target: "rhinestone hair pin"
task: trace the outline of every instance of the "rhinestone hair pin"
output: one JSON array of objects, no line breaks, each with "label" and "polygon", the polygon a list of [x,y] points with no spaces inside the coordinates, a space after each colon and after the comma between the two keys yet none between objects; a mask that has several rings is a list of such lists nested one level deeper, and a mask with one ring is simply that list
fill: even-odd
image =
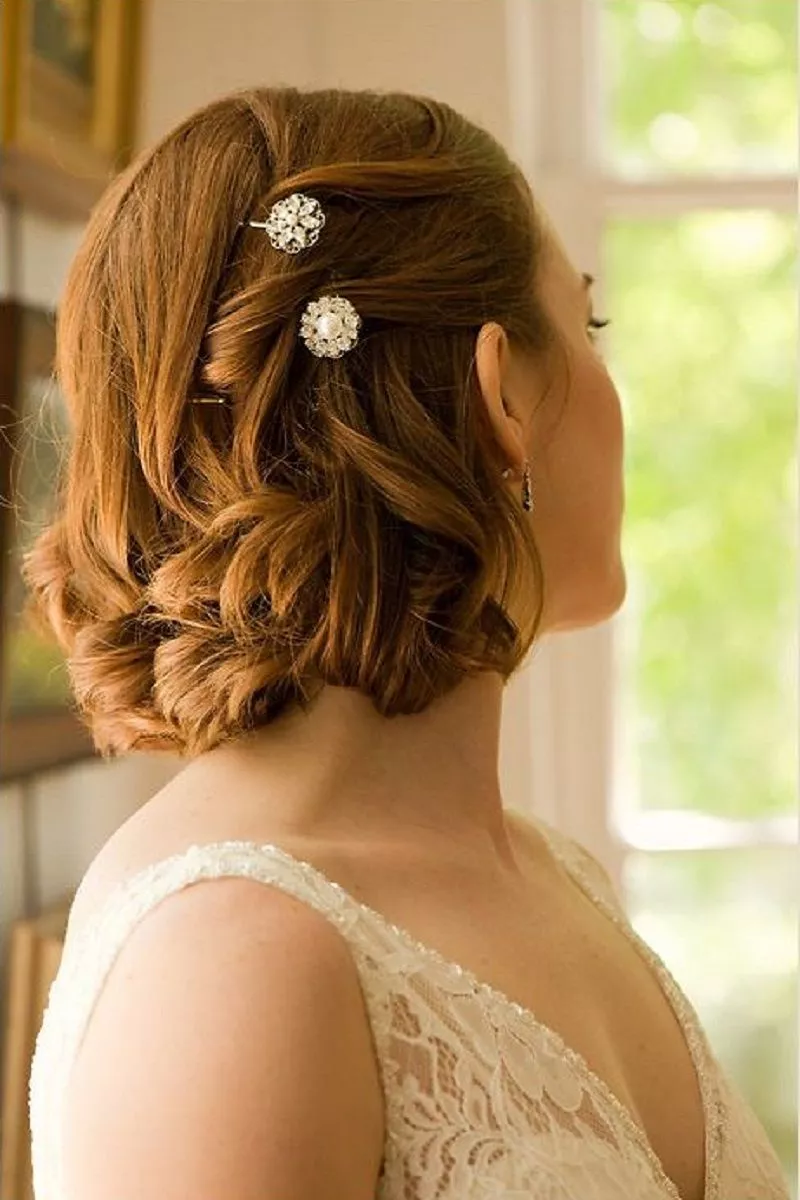
[{"label": "rhinestone hair pin", "polygon": [[[358,342],[361,318],[352,303],[339,295],[324,295],[307,303],[300,319],[300,336],[309,350],[316,356],[322,358],[339,358]],[[295,192],[272,204],[265,221],[250,220],[239,224],[265,230],[273,247],[277,250],[294,255],[315,245],[326,222],[326,216],[319,201],[301,192]],[[226,404],[225,396],[197,395],[191,402],[198,404]]]},{"label": "rhinestone hair pin", "polygon": [[247,225],[265,230],[274,248],[291,254],[295,254],[316,244],[327,219],[318,200],[300,192],[295,192],[273,204],[270,209],[266,222],[248,221]]},{"label": "rhinestone hair pin", "polygon": [[[322,358],[339,358],[358,342],[361,318],[350,301],[338,295],[324,295],[307,303],[300,318],[300,335],[308,349],[316,356]],[[271,206],[266,221],[247,221],[247,225],[265,230],[273,248],[290,254],[295,254],[316,244],[327,219],[319,200],[300,192],[294,192]]]},{"label": "rhinestone hair pin", "polygon": [[361,318],[350,301],[337,295],[325,295],[315,300],[310,301],[306,306],[301,318],[300,335],[310,351],[318,357],[339,358],[356,344],[361,323]]}]

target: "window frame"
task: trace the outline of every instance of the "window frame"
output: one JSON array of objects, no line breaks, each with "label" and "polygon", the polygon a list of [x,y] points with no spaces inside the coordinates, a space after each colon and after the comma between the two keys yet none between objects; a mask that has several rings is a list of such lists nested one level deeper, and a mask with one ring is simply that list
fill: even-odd
[{"label": "window frame", "polygon": [[[797,215],[795,175],[740,173],[633,178],[612,172],[603,160],[604,95],[600,33],[604,0],[506,0],[510,150],[552,218],[573,259],[598,278],[598,307],[603,306],[602,253],[606,223],[619,217],[672,218],[702,210],[759,208]],[[613,618],[592,628],[543,638],[524,673],[524,712],[529,721],[521,779],[511,796],[524,806],[531,796],[537,812],[586,844],[608,868],[619,893],[625,897],[624,866],[630,853],[785,846],[798,842],[797,816],[747,820],[720,818],[690,811],[634,811],[630,755],[620,708],[620,625],[627,619],[625,605]]]}]

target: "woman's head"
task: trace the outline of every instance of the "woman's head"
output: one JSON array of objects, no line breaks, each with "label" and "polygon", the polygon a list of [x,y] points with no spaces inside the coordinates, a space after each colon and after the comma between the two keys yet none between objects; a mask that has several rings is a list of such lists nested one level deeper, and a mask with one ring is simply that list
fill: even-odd
[{"label": "woman's head", "polygon": [[546,581],[539,633],[574,628],[594,623],[617,612],[624,599],[627,586],[619,539],[624,508],[623,475],[624,432],[619,397],[595,344],[593,330],[592,276],[576,272],[546,216],[539,216],[543,227],[536,288],[550,327],[558,353],[530,355],[510,347],[501,327],[493,323],[482,328],[476,343],[476,372],[498,445],[511,464],[531,463],[536,499],[533,527]]},{"label": "woman's head", "polygon": [[[73,426],[56,516],[25,558],[33,609],[52,627],[66,651],[76,701],[103,753],[159,747],[193,755],[274,719],[290,703],[306,703],[323,683],[359,688],[386,714],[419,711],[468,675],[489,669],[510,677],[541,630],[543,614],[564,612],[549,591],[530,517],[501,473],[513,464],[498,433],[508,423],[491,405],[493,350],[481,350],[477,334],[501,328],[504,381],[514,383],[528,439],[536,430],[534,385],[553,395],[566,348],[554,246],[522,176],[496,141],[440,102],[401,94],[274,88],[235,93],[193,114],[116,178],[96,208],[72,265],[59,313],[57,368]],[[340,359],[317,359],[297,335],[300,315],[308,300],[333,291],[352,301],[363,321],[357,345]],[[325,229],[313,250],[286,255],[246,221],[264,218],[271,204],[295,190],[316,196],[326,213]],[[554,541],[557,513],[544,512],[543,535]],[[217,406],[192,404],[193,397],[212,392],[225,400]]]}]

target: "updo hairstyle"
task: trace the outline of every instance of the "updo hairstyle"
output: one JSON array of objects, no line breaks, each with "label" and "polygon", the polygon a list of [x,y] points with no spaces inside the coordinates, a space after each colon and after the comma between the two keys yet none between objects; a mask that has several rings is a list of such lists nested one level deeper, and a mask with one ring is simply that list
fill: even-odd
[{"label": "updo hairstyle", "polygon": [[[545,354],[554,339],[536,289],[544,239],[528,184],[497,141],[441,101],[399,93],[274,87],[234,92],[192,114],[115,178],[95,208],[68,275],[58,315],[56,372],[65,396],[70,428],[52,521],[24,557],[29,616],[64,648],[75,704],[103,756],[154,748],[192,756],[273,720],[290,704],[306,706],[324,683],[359,689],[384,716],[418,712],[470,674],[491,669],[508,679],[537,637],[545,583],[529,519],[500,476],[503,467],[477,388],[473,346],[482,323],[497,320],[525,353]],[[299,340],[299,319],[306,302],[329,292],[352,301],[363,321],[358,344],[340,359],[318,359]],[[271,204],[297,190],[318,198],[328,219],[317,245],[295,256],[281,252],[248,219],[264,220]],[[225,400],[217,405],[191,403],[209,392]]]}]

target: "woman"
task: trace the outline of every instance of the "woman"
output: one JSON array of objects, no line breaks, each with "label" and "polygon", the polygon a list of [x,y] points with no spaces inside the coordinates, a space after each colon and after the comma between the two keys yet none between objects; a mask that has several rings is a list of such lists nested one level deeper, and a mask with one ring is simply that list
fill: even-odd
[{"label": "woman", "polygon": [[502,147],[443,103],[401,94],[272,88],[236,93],[192,115],[115,181],[94,213],[70,273],[59,318],[58,370],[75,427],[58,515],[25,562],[34,608],[67,649],[75,697],[104,755],[139,749],[177,750],[185,767],[104,845],[82,880],[32,1068],[31,1104],[36,1200],[368,1200],[523,1200],[766,1200],[788,1194],[763,1129],[718,1066],[688,1003],[654,953],[636,937],[602,868],[576,841],[504,809],[497,771],[502,688],[541,636],[607,619],[621,606],[622,427],[619,398],[594,345],[590,281],[577,273]]}]

